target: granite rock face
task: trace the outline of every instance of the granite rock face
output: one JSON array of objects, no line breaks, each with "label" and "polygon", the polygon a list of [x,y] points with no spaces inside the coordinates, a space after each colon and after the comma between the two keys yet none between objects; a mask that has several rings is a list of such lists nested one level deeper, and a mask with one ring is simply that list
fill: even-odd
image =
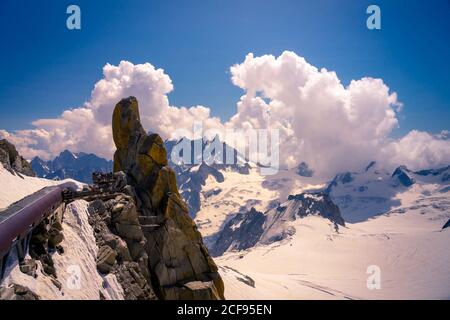
[{"label": "granite rock face", "polygon": [[1,139],[0,142],[0,162],[3,166],[7,170],[14,174],[16,173],[21,174],[28,176],[36,176],[29,162],[22,157],[16,150],[15,146],[5,139]]},{"label": "granite rock face", "polygon": [[88,208],[89,212],[89,222],[93,229],[97,245],[99,249],[97,253],[97,270],[102,274],[107,274],[111,273],[115,275],[124,292],[124,298],[127,300],[153,300],[157,299],[153,287],[148,264],[148,257],[145,251],[145,239],[138,221],[138,215],[134,200],[129,196],[123,193],[119,193],[115,198],[105,201],[98,199],[90,203]]},{"label": "granite rock face", "polygon": [[[224,286],[216,265],[209,254],[197,229],[195,224],[189,215],[187,206],[183,201],[178,191],[175,173],[168,165],[167,154],[163,141],[159,135],[155,134],[148,135],[141,126],[137,98],[130,97],[120,101],[115,107],[113,115],[113,137],[117,149],[114,156],[114,172],[122,171],[126,174],[127,188],[135,201],[138,218],[137,225],[143,234],[150,275],[154,291],[159,299],[224,299]],[[132,238],[140,236],[138,229],[132,227],[124,231]]]},{"label": "granite rock face", "polygon": [[264,225],[266,221],[266,216],[252,207],[249,212],[239,213],[229,221],[219,233],[217,239],[211,249],[211,254],[214,256],[219,256],[228,250],[241,251],[255,246],[258,242],[264,232]]}]

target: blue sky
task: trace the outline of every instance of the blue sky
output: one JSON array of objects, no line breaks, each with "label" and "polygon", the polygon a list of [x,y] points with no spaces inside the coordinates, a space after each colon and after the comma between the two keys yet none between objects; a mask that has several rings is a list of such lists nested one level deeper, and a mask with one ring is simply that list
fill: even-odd
[{"label": "blue sky", "polygon": [[[134,63],[150,62],[157,67],[163,68],[173,81],[175,89],[169,96],[171,104],[178,106],[205,105],[212,108],[214,114],[225,120],[235,112],[236,103],[243,92],[231,83],[228,70],[231,65],[242,62],[247,53],[279,55],[283,50],[291,50],[304,57],[313,65],[335,71],[346,86],[351,79],[358,79],[364,76],[381,77],[392,90],[397,92],[404,107],[400,117],[400,128],[394,132],[394,137],[415,129],[437,132],[449,128],[450,108],[450,0],[412,1],[356,1],[352,0],[326,1],[197,0],[181,1],[75,1],[45,0],[39,1],[3,0],[0,5],[0,31],[2,42],[0,53],[0,128],[9,130],[29,128],[34,119],[56,117],[65,109],[79,106],[88,99],[93,86],[102,76],[102,67],[107,63],[116,64],[121,60],[128,60]],[[71,4],[79,5],[82,12],[82,29],[77,31],[66,30],[66,7]],[[365,10],[369,4],[379,4],[382,15],[382,30],[367,30]]]}]

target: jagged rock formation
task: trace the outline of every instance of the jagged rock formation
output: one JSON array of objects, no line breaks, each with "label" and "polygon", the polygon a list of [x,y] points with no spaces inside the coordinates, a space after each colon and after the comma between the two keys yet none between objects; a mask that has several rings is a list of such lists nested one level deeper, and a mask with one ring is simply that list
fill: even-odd
[{"label": "jagged rock formation", "polygon": [[106,201],[96,200],[90,203],[88,209],[90,215],[89,222],[93,227],[96,243],[99,249],[97,253],[97,269],[100,273],[104,274],[113,273],[123,288],[125,300],[152,300],[157,299],[152,287],[148,263],[148,256],[145,250],[144,245],[146,241],[138,221],[138,215],[134,200],[130,196],[123,194],[119,194],[115,198]]},{"label": "jagged rock formation", "polygon": [[238,251],[253,247],[257,244],[264,232],[264,224],[266,220],[266,216],[262,212],[258,211],[252,207],[250,211],[245,213],[239,213],[228,222],[220,232],[218,237],[211,249],[212,256],[219,256],[228,250],[234,250]]},{"label": "jagged rock formation", "polygon": [[[188,214],[188,208],[181,198],[177,188],[175,173],[168,165],[166,150],[160,136],[156,134],[148,135],[141,126],[137,98],[130,97],[120,101],[115,107],[113,115],[113,136],[117,149],[114,155],[114,172],[122,171],[126,174],[127,188],[135,200],[138,214],[138,225],[141,229],[145,240],[144,247],[148,257],[148,265],[153,288],[157,296],[162,299],[224,299],[224,286],[216,265],[210,256],[194,223]],[[130,233],[137,238],[138,234],[137,228],[132,227]]]},{"label": "jagged rock formation", "polygon": [[288,238],[296,232],[295,228],[290,226],[288,222],[310,215],[318,215],[332,222],[337,230],[339,225],[345,226],[344,219],[341,217],[339,208],[331,201],[330,196],[326,193],[304,193],[296,195],[290,195],[286,202],[264,213],[258,211],[253,208],[248,212],[238,214],[227,223],[219,234],[215,243],[210,250],[214,257],[221,255],[228,250],[233,250],[238,251],[247,249],[259,244],[265,245]]},{"label": "jagged rock formation", "polygon": [[0,162],[3,166],[7,170],[14,174],[17,173],[22,174],[28,176],[36,176],[32,169],[30,163],[20,156],[16,149],[14,145],[9,142],[5,139],[1,139],[0,142]]},{"label": "jagged rock formation", "polygon": [[410,173],[409,168],[408,170],[406,166],[400,166],[393,172],[392,177],[393,178],[397,180],[396,183],[400,184],[406,187],[408,187],[414,184],[415,180],[410,176]]},{"label": "jagged rock formation", "polygon": [[224,178],[223,174],[215,168],[204,163],[197,166],[195,171],[188,170],[180,172],[177,177],[179,182],[181,191],[181,195],[188,205],[189,212],[190,216],[194,218],[196,214],[200,209],[201,203],[201,194],[202,186],[205,186],[206,181],[210,175],[218,182],[223,182]]},{"label": "jagged rock formation", "polygon": [[329,184],[326,189],[326,193],[330,193],[334,187],[338,186],[338,184],[348,184],[352,182],[354,180],[353,176],[351,172],[344,172],[346,173],[341,173],[337,174],[334,178]]},{"label": "jagged rock formation", "polygon": [[33,230],[29,247],[29,254],[32,259],[26,259],[21,263],[20,268],[22,272],[34,276],[36,270],[35,261],[38,260],[41,262],[44,275],[51,277],[52,281],[56,286],[60,286],[57,274],[52,257],[52,253],[56,251],[63,253],[64,249],[60,244],[63,240],[62,215],[62,211],[59,211],[52,219],[46,218]]}]

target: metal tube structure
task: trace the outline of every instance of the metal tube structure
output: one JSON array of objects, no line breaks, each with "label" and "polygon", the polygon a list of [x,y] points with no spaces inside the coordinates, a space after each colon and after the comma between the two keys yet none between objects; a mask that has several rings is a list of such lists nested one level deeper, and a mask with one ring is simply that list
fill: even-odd
[{"label": "metal tube structure", "polygon": [[[0,263],[4,264],[3,258],[7,255],[13,246],[18,244],[29,235],[32,230],[45,218],[52,215],[55,211],[63,202],[63,189],[77,189],[76,183],[69,182],[59,185],[46,187],[14,203],[4,210],[0,212]],[[0,279],[1,279],[5,270],[0,270]]]}]

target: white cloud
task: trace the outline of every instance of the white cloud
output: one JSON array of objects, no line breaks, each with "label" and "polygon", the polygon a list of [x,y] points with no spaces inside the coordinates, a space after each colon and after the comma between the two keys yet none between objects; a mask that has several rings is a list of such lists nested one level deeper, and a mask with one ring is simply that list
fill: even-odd
[{"label": "white cloud", "polygon": [[103,69],[103,79],[97,82],[91,94],[91,98],[82,107],[64,111],[59,118],[51,119],[42,119],[32,122],[36,129],[28,130],[20,130],[12,133],[0,130],[0,136],[11,140],[28,160],[35,156],[39,156],[45,159],[53,158],[66,148],[74,152],[82,151],[94,153],[102,157],[111,158],[115,148],[112,140],[111,123],[114,106],[121,99],[132,95],[137,97],[140,106],[141,120],[145,129],[160,133],[165,138],[171,138],[171,133],[180,127],[191,128],[194,120],[205,121],[205,127],[213,127],[220,126],[219,118],[211,118],[209,108],[201,106],[177,108],[169,105],[167,94],[174,89],[170,77],[161,69],[157,69],[149,63],[135,65],[126,61],[121,61],[117,67],[106,63]]},{"label": "white cloud", "polygon": [[111,117],[114,106],[121,98],[133,95],[138,98],[144,129],[159,133],[165,138],[171,138],[176,129],[182,128],[192,131],[193,120],[203,121],[203,129],[236,128],[240,129],[263,128],[276,128],[280,130],[281,142],[280,159],[285,166],[294,166],[305,160],[317,172],[330,176],[338,171],[360,169],[373,159],[390,166],[404,164],[414,168],[431,167],[450,163],[449,140],[445,140],[445,132],[436,137],[425,132],[412,131],[400,140],[389,139],[390,132],[398,126],[397,113],[402,109],[396,95],[381,79],[365,78],[351,81],[347,87],[341,83],[335,72],[317,68],[295,53],[286,51],[278,57],[267,55],[256,57],[249,53],[243,62],[230,68],[233,83],[245,91],[237,104],[237,112],[225,123],[211,116],[209,108],[203,106],[185,107],[170,106],[167,94],[173,90],[171,79],[162,69],[157,69],[149,63],[135,65],[124,60],[117,66],[106,64],[103,69],[103,79],[97,82],[88,101],[80,108],[66,111],[57,119],[42,119],[34,122],[35,129],[12,132],[0,131],[0,137],[9,138],[28,159],[36,155],[46,158],[53,157],[65,148],[74,151],[93,152],[101,156],[110,158],[114,150],[111,134]]},{"label": "white cloud", "polygon": [[400,139],[392,141],[382,150],[382,155],[390,164],[392,166],[403,164],[410,168],[415,170],[433,167],[445,166],[450,164],[450,141],[448,138],[448,131],[445,130],[439,134],[435,136],[428,133],[415,130],[412,130],[405,136]]},{"label": "white cloud", "polygon": [[317,171],[327,175],[341,170],[358,169],[364,164],[376,158],[378,152],[385,142],[391,130],[398,125],[395,110],[399,105],[395,93],[390,93],[388,88],[381,79],[365,78],[353,81],[346,88],[340,81],[335,72],[316,68],[292,52],[285,52],[277,58],[271,55],[256,57],[249,53],[243,63],[231,67],[232,82],[246,91],[238,104],[238,112],[227,125],[234,127],[265,127],[268,122],[270,127],[280,129],[283,143],[281,145],[281,158],[286,166],[293,166],[305,161]]}]

